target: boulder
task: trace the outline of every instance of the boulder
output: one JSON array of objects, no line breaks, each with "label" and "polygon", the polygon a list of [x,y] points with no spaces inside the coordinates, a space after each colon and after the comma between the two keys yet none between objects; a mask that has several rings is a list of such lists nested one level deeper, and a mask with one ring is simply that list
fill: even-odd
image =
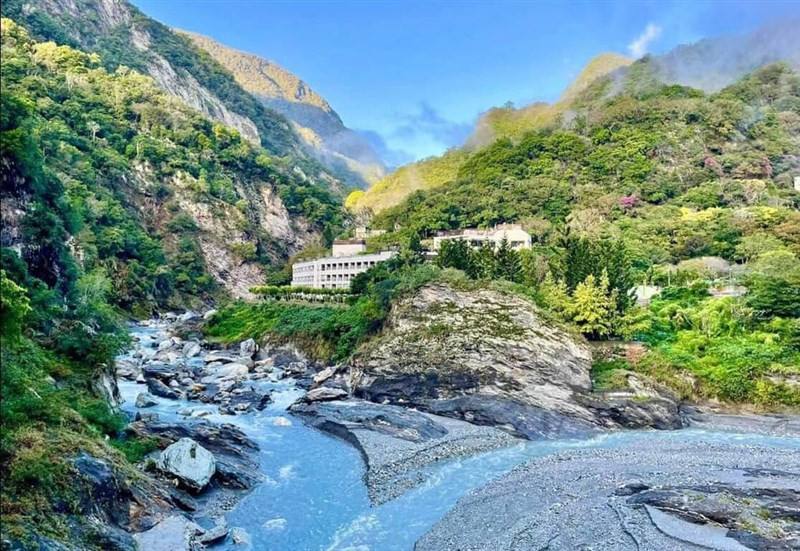
[{"label": "boulder", "polygon": [[115,362],[116,375],[117,377],[129,380],[135,380],[140,371],[137,362],[131,359],[117,359]]},{"label": "boulder", "polygon": [[210,546],[221,542],[228,536],[229,530],[223,520],[222,522],[207,530],[203,534],[198,537],[198,542],[206,546]]},{"label": "boulder", "polygon": [[182,352],[185,357],[190,358],[196,356],[200,353],[202,349],[199,343],[192,341],[185,343]]},{"label": "boulder", "polygon": [[137,395],[135,402],[135,406],[138,408],[146,408],[154,406],[158,404],[158,402],[155,397],[150,394],[146,392],[142,392]]},{"label": "boulder", "polygon": [[157,349],[159,352],[164,351],[170,348],[174,345],[172,339],[165,339],[158,344]]},{"label": "boulder", "polygon": [[209,483],[216,470],[216,461],[214,455],[190,438],[182,438],[161,452],[157,464],[158,468],[162,471],[175,476],[186,487],[194,491],[200,491]]},{"label": "boulder", "polygon": [[304,401],[309,403],[313,402],[339,400],[347,397],[348,393],[343,389],[327,387],[319,387],[308,392],[303,398]]},{"label": "boulder", "polygon": [[143,366],[142,371],[143,375],[147,378],[155,378],[167,382],[175,376],[175,368],[167,363],[154,361],[148,363]]},{"label": "boulder", "polygon": [[246,377],[249,372],[248,367],[242,364],[236,363],[229,363],[215,370],[213,374],[202,379],[201,380],[202,383],[241,378]]},{"label": "boulder", "polygon": [[198,317],[198,314],[192,311],[186,311],[186,312],[178,316],[177,321],[181,322],[185,322],[194,319]]},{"label": "boulder", "polygon": [[336,366],[330,366],[317,373],[313,378],[313,383],[318,385],[322,383],[332,377],[336,372]]},{"label": "boulder", "polygon": [[257,345],[254,339],[250,338],[240,343],[239,347],[241,356],[252,358],[257,351]]},{"label": "boulder", "polygon": [[181,399],[181,394],[177,391],[164,384],[164,383],[157,379],[147,379],[147,387],[149,392],[154,395],[170,399]]},{"label": "boulder", "polygon": [[202,533],[202,529],[193,522],[180,515],[172,515],[163,520],[147,531],[133,535],[140,549],[150,551],[191,551],[196,548],[197,535]]}]

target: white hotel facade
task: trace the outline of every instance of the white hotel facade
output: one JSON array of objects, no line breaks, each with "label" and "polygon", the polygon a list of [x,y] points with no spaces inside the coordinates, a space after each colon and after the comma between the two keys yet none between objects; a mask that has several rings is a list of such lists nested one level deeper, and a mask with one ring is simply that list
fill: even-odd
[{"label": "white hotel facade", "polygon": [[291,285],[295,287],[327,288],[336,289],[349,289],[352,279],[357,275],[380,263],[392,258],[396,253],[392,251],[384,251],[372,254],[360,254],[367,249],[363,240],[338,240],[333,243],[332,256],[308,261],[295,263],[292,268],[293,273]]}]

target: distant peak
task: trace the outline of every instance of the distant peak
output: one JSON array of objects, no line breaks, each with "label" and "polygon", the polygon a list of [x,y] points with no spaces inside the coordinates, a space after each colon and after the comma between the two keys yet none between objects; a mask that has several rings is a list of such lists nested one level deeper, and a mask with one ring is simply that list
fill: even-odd
[{"label": "distant peak", "polygon": [[207,52],[221,64],[229,69],[244,88],[252,93],[270,98],[310,105],[321,109],[327,112],[333,112],[332,108],[325,99],[314,91],[309,85],[294,74],[273,61],[264,58],[258,55],[233,48],[222,44],[207,36],[178,29],[174,30],[184,35],[191,39],[198,47]]},{"label": "distant peak", "polygon": [[620,54],[612,52],[606,52],[598,55],[591,59],[584,67],[579,74],[565,90],[560,99],[562,101],[569,101],[573,99],[590,85],[593,81],[618,69],[630,65],[635,60]]}]

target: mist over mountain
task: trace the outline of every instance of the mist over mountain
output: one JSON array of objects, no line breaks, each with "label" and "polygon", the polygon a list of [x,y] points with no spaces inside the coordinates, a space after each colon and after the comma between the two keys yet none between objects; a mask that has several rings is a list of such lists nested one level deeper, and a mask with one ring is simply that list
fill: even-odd
[{"label": "mist over mountain", "polygon": [[658,79],[666,83],[678,84],[709,91],[716,91],[730,84],[744,74],[772,62],[785,61],[795,68],[800,68],[800,16],[763,26],[750,33],[742,35],[707,38],[691,45],[682,45],[663,55],[651,57],[650,62]]},{"label": "mist over mountain", "polygon": [[[546,128],[570,127],[576,115],[576,105],[601,101],[627,91],[643,93],[661,84],[687,86],[712,93],[733,83],[749,72],[774,62],[786,62],[792,68],[800,68],[800,18],[792,18],[763,26],[748,34],[707,38],[693,44],[679,46],[663,55],[645,56],[637,61],[616,53],[600,54],[591,60],[555,103],[537,102],[521,107],[507,106],[491,108],[479,117],[474,129],[461,149],[465,152],[475,152],[503,138],[518,140],[531,131]],[[350,208],[375,212],[394,206],[416,191],[438,187],[456,176],[461,162],[467,157],[452,151],[441,156],[424,159],[402,167],[347,203]],[[612,84],[596,91],[591,86],[608,76]]]}]

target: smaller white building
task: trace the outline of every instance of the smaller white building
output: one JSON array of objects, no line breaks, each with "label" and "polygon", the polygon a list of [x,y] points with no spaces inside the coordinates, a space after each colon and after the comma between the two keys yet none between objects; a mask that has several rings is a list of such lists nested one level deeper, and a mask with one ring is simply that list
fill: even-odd
[{"label": "smaller white building", "polygon": [[444,241],[451,240],[463,240],[468,242],[472,246],[477,248],[485,244],[489,244],[497,248],[505,238],[510,248],[515,250],[528,249],[531,247],[532,241],[531,235],[527,232],[518,224],[501,224],[489,229],[481,229],[469,228],[460,230],[445,232],[439,232],[433,239],[433,250],[438,251]]},{"label": "smaller white building", "polygon": [[385,234],[387,230],[369,229],[363,226],[358,226],[360,227],[356,227],[354,234],[356,239],[365,239],[379,236]]},{"label": "smaller white building", "polygon": [[390,259],[395,255],[396,251],[384,251],[372,254],[336,255],[334,250],[333,256],[302,262],[295,263],[292,268],[293,274],[291,285],[295,287],[327,288],[336,289],[349,289],[351,281],[354,277],[379,263]]},{"label": "smaller white building", "polygon": [[350,240],[334,240],[332,247],[332,257],[340,257],[356,255],[360,254],[366,251],[366,244],[364,240],[360,239],[354,239]]}]

